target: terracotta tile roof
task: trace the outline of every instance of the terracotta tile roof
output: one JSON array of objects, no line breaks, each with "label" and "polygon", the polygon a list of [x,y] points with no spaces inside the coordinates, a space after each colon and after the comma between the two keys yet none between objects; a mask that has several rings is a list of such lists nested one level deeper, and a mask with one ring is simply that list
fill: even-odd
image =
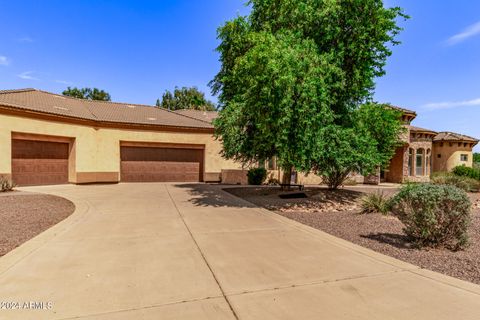
[{"label": "terracotta tile roof", "polygon": [[434,141],[462,141],[478,143],[479,141],[478,139],[468,136],[456,133],[450,132],[439,132],[436,137],[435,135]]},{"label": "terracotta tile roof", "polygon": [[204,111],[198,110],[185,109],[181,110],[177,110],[174,112],[187,116],[204,121],[207,121],[208,123],[212,123],[214,119],[218,118],[218,112],[216,111]]},{"label": "terracotta tile roof", "polygon": [[434,134],[436,134],[438,133],[432,130],[419,127],[409,125],[408,127],[410,130],[411,131],[418,132],[422,132]]},{"label": "terracotta tile roof", "polygon": [[401,111],[403,113],[408,114],[417,115],[417,113],[415,111],[403,108],[396,106],[390,105],[391,108]]},{"label": "terracotta tile roof", "polygon": [[6,106],[15,109],[30,111],[59,116],[102,122],[125,124],[147,125],[192,128],[214,128],[210,123],[164,109],[146,105],[86,100],[63,96],[35,89],[20,89],[16,90],[0,90],[0,106]]}]

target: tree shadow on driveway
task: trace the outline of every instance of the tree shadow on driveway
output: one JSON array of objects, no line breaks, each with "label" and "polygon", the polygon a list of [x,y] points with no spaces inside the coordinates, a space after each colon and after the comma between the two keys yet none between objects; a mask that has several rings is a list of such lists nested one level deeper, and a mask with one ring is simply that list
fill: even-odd
[{"label": "tree shadow on driveway", "polygon": [[244,208],[255,208],[257,207],[253,204],[222,190],[229,187],[228,186],[215,184],[199,184],[194,183],[190,184],[176,184],[175,187],[186,190],[190,196],[189,202],[190,202],[196,206],[205,207],[221,207]]}]

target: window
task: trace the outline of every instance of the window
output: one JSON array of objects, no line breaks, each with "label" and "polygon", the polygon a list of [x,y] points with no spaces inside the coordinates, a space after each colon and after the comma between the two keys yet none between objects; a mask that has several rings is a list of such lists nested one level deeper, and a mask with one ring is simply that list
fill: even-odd
[{"label": "window", "polygon": [[468,160],[468,154],[461,154],[460,157],[460,161],[467,162]]},{"label": "window", "polygon": [[416,153],[416,176],[423,176],[424,174],[424,158],[425,156],[424,149],[420,148],[422,149],[418,149]]},{"label": "window", "polygon": [[276,164],[276,160],[274,157],[269,159],[268,160],[267,166],[268,170],[275,170],[277,169]]},{"label": "window", "polygon": [[437,154],[437,158],[441,158],[443,156],[441,154]]}]

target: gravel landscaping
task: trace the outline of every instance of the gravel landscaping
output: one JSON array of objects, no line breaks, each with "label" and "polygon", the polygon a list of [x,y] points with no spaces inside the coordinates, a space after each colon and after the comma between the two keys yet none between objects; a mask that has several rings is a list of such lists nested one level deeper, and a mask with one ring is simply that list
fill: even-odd
[{"label": "gravel landscaping", "polygon": [[[250,187],[246,188],[229,188],[224,190],[257,205],[264,207],[281,215],[376,251],[413,264],[421,267],[472,282],[480,284],[480,194],[469,194],[474,206],[472,216],[472,223],[469,229],[470,245],[466,250],[454,252],[444,249],[416,249],[402,231],[403,225],[396,217],[377,214],[359,214],[358,200],[367,192],[377,192],[377,188],[361,187],[352,187],[335,191],[329,191],[323,188],[307,188],[306,192],[309,198],[288,200],[278,198],[279,188],[265,187]],[[396,189],[381,189],[386,194],[393,195]]]},{"label": "gravel landscaping", "polygon": [[0,256],[4,255],[18,246],[66,218],[74,212],[75,208],[74,204],[68,200],[56,196],[15,191],[0,194]]}]

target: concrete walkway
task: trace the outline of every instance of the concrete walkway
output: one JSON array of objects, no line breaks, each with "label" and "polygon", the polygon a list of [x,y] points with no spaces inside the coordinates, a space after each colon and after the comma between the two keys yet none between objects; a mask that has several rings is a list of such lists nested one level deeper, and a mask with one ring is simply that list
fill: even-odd
[{"label": "concrete walkway", "polygon": [[[0,319],[261,319],[423,319],[480,319],[480,287],[472,284],[427,271],[357,246],[251,205],[221,191],[219,187],[199,184],[184,185],[164,184],[120,184],[110,185],[38,187],[25,190],[56,194],[73,200],[78,208],[73,215],[0,259],[0,303]],[[6,307],[18,307],[23,310],[5,310]]]}]

